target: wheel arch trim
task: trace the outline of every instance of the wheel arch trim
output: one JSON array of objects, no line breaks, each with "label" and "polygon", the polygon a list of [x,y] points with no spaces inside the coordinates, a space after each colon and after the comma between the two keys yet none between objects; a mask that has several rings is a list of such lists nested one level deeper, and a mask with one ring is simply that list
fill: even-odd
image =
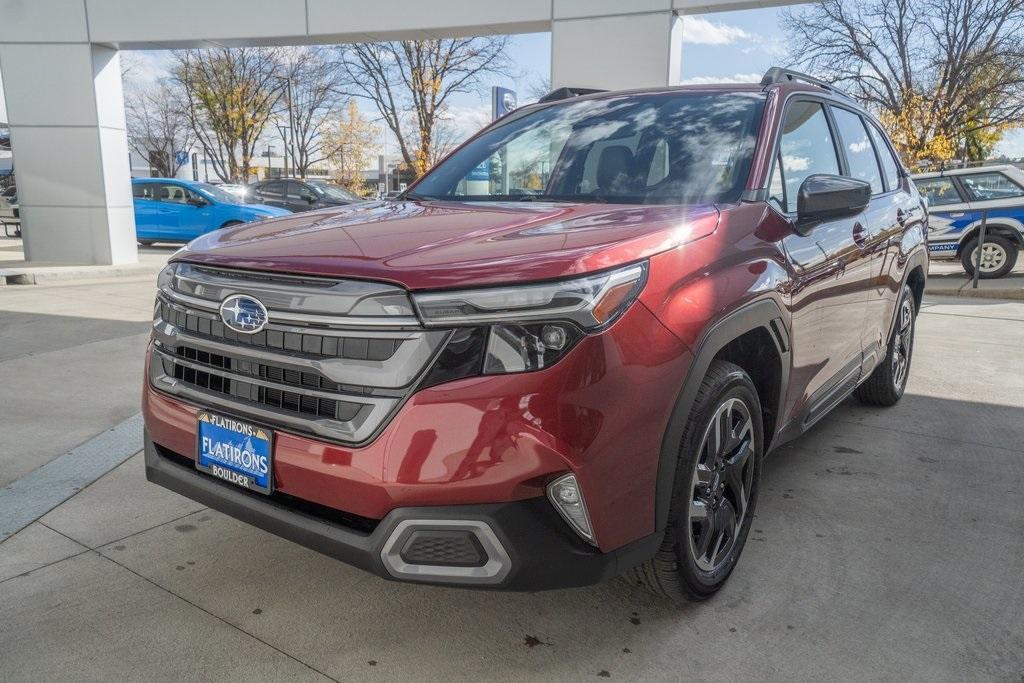
[{"label": "wheel arch trim", "polygon": [[[655,509],[655,531],[660,535],[666,528],[683,434],[699,388],[712,362],[720,351],[737,338],[756,329],[763,328],[775,344],[780,363],[780,377],[777,404],[781,409],[788,384],[789,366],[789,333],[781,307],[772,299],[760,299],[744,305],[712,324],[695,347],[693,358],[673,407],[659,453],[656,486]],[[765,443],[770,443],[775,435],[765,433]],[[781,423],[780,418],[776,424],[775,434]]]}]

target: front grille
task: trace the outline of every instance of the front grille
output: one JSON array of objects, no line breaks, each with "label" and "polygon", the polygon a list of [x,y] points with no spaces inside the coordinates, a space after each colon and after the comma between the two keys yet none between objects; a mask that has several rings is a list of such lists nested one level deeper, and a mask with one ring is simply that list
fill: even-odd
[{"label": "front grille", "polygon": [[[203,370],[176,364],[173,360],[163,359],[164,371],[167,375],[191,385],[258,405],[312,417],[348,421],[355,419],[362,406],[356,403],[304,395],[296,391],[281,390],[258,385],[235,378],[229,378]],[[215,358],[231,361],[225,357],[213,355]]]},{"label": "front grille", "polygon": [[[407,313],[411,308],[405,293],[392,286],[334,281],[233,274],[223,270],[194,267],[160,290],[155,311],[150,378],[155,388],[211,409],[220,410],[276,428],[313,435],[348,445],[362,445],[379,432],[427,371],[451,332],[411,327]],[[255,334],[239,333],[227,327],[219,317],[220,298],[236,294],[262,297],[270,319],[265,329]],[[388,325],[388,311],[395,311],[393,324]],[[359,313],[349,324],[348,310]]]},{"label": "front grille", "polygon": [[161,302],[160,317],[180,329],[213,340],[288,352],[293,352],[312,357],[335,357],[357,360],[386,361],[395,354],[403,340],[399,339],[327,336],[313,333],[277,330],[265,330],[255,334],[238,333],[226,327],[215,314],[206,314],[175,307],[166,302]]}]

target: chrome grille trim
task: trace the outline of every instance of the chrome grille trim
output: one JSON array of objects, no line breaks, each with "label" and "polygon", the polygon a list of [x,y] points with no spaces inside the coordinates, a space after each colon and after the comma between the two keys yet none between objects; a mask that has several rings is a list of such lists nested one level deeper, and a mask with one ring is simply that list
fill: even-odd
[{"label": "chrome grille trim", "polygon": [[[386,360],[362,360],[347,358],[319,358],[304,354],[273,351],[265,348],[216,340],[193,334],[159,318],[154,324],[154,337],[166,346],[173,347],[180,343],[215,352],[300,370],[313,371],[336,383],[391,389],[399,389],[411,385],[450,335],[450,331],[399,331],[388,334],[381,332],[374,334],[376,338],[403,340],[394,354]],[[340,332],[342,337],[363,337],[368,332],[354,331],[317,330],[317,334],[333,336],[333,332]],[[274,325],[269,325],[268,330],[281,329]]]},{"label": "chrome grille trim", "polygon": [[[215,269],[180,263],[178,275],[158,292],[154,315],[149,376],[153,388],[184,400],[288,431],[309,434],[349,446],[361,446],[375,437],[426,375],[452,335],[452,330],[426,330],[415,319],[407,291],[392,285],[350,280],[334,280]],[[221,322],[218,296],[225,297],[238,293],[259,298],[268,308],[269,321],[265,329],[253,335],[232,331]]]}]

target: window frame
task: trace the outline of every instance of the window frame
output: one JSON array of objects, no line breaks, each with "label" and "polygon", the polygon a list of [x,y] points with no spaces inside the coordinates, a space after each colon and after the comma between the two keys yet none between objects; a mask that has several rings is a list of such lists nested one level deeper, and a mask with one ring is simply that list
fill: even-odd
[{"label": "window frame", "polygon": [[775,128],[776,136],[771,164],[765,183],[766,190],[765,201],[780,214],[787,217],[796,217],[796,211],[785,211],[786,207],[781,208],[771,201],[770,190],[771,178],[775,171],[776,163],[778,165],[783,184],[784,199],[788,208],[788,200],[785,183],[786,174],[781,162],[781,145],[784,134],[783,129],[787,117],[792,106],[801,102],[810,102],[820,105],[825,116],[838,166],[840,175],[848,175],[845,156],[838,147],[838,139],[836,125],[829,109],[830,100],[810,94],[801,92],[792,95],[785,100],[782,113]]},{"label": "window frame", "polygon": [[[929,209],[938,208],[959,204],[968,205],[972,200],[965,186],[958,182],[957,177],[953,175],[940,175],[929,178],[919,179],[924,182],[942,179],[948,180],[956,192],[959,198],[959,202],[951,202],[947,204],[932,205],[930,200],[928,200],[929,205]],[[927,195],[918,188],[918,193],[927,200]],[[916,181],[911,181],[915,183],[915,187],[917,187]]]},{"label": "window frame", "polygon": [[[888,188],[887,192],[890,192],[903,189],[903,183],[909,176],[898,155],[893,147],[889,138],[879,123],[869,116],[861,115],[869,130],[869,135],[874,143],[874,139],[870,134],[870,129],[874,129],[876,134],[880,137],[881,141],[889,155],[895,163],[897,171],[897,185],[892,188]],[[876,153],[879,157],[879,163],[882,168],[884,185],[888,186],[888,179],[885,174],[884,170],[884,166],[881,162],[881,152],[876,148]]]}]

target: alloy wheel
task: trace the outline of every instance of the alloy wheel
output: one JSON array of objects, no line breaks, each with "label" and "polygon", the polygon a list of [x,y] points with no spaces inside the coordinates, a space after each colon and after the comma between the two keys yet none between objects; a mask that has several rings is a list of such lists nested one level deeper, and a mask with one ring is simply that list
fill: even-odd
[{"label": "alloy wheel", "polygon": [[748,406],[740,398],[731,398],[722,403],[716,410],[703,436],[691,485],[691,498],[688,513],[688,541],[697,566],[701,571],[714,572],[726,562],[737,542],[748,512],[756,459],[753,424]]},{"label": "alloy wheel", "polygon": [[892,349],[892,375],[894,386],[898,391],[902,389],[906,378],[910,360],[911,347],[913,336],[913,303],[905,297],[900,306],[900,311]]}]

